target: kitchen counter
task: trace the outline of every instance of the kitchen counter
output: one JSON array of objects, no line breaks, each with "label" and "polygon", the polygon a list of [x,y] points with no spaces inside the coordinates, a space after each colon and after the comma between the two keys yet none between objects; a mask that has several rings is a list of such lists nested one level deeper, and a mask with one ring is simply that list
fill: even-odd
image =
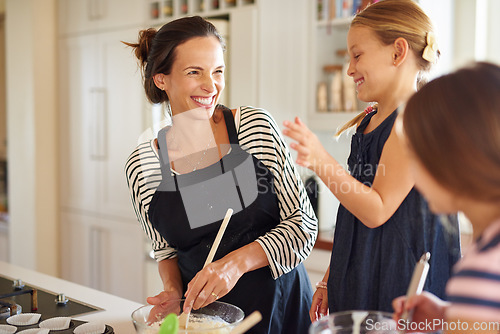
[{"label": "kitchen counter", "polygon": [[13,278],[22,280],[27,284],[35,286],[45,290],[49,290],[58,293],[63,293],[69,298],[87,303],[101,308],[104,310],[77,316],[72,317],[77,320],[88,321],[100,321],[112,327],[115,334],[136,334],[131,319],[131,313],[136,309],[141,306],[141,304],[96,290],[31,270],[0,261],[0,273]]}]

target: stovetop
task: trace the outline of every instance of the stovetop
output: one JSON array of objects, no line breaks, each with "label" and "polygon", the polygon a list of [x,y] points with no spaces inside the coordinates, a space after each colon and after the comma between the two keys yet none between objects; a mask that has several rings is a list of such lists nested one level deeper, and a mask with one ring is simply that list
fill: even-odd
[{"label": "stovetop", "polygon": [[[4,276],[0,274],[0,302],[10,304],[15,304],[20,305],[22,309],[22,313],[41,313],[40,322],[47,319],[55,317],[71,317],[103,310],[102,308],[87,304],[69,297],[63,296],[68,301],[65,303],[57,303],[58,295],[64,291],[56,292],[48,291],[31,284],[23,283],[25,287],[14,289],[14,278]],[[85,322],[72,319],[69,330],[57,331],[57,333],[73,333],[73,328]],[[35,304],[36,309],[32,311],[32,295],[30,291],[36,290],[37,300]],[[18,331],[30,328],[36,328],[37,324],[32,326],[24,326],[18,328]],[[105,333],[113,333],[113,329],[107,325]],[[6,318],[0,318],[0,324],[7,324]],[[23,293],[14,296],[6,297],[4,296],[15,293]],[[4,306],[0,304],[0,307]]]}]

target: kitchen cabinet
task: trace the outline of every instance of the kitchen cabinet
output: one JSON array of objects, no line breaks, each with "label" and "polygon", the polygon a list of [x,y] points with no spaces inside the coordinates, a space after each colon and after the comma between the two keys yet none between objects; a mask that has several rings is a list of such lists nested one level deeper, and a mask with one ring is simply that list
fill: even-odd
[{"label": "kitchen cabinet", "polygon": [[127,29],[63,36],[59,40],[60,142],[59,146],[60,158],[59,164],[60,194],[61,250],[62,278],[137,301],[144,301],[144,266],[143,235],[133,210],[123,170],[126,159],[137,144],[138,137],[143,131],[143,110],[145,105],[140,73],[131,50],[120,41],[136,41],[140,26]]},{"label": "kitchen cabinet", "polygon": [[128,27],[140,25],[144,19],[144,7],[142,1],[136,0],[58,0],[59,35],[73,35],[83,33],[101,32],[99,31],[122,29]]},{"label": "kitchen cabinet", "polygon": [[144,271],[143,232],[135,219],[119,221],[77,212],[61,211],[61,221],[62,277],[67,280],[115,295],[139,302],[144,302],[145,285],[144,278]]},{"label": "kitchen cabinet", "polygon": [[136,39],[138,28],[121,31],[64,38],[60,40],[60,71],[61,149],[61,206],[111,217],[128,219],[135,216],[131,204],[123,172],[124,164],[129,154],[137,144],[137,139],[142,130],[142,114],[144,100],[140,74],[130,49],[121,43],[120,40],[131,41]]}]

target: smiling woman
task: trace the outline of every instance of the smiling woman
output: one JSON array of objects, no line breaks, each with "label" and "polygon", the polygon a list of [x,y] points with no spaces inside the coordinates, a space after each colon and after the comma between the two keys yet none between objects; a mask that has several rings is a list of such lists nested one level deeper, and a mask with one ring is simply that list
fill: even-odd
[{"label": "smiling woman", "polygon": [[[311,285],[302,262],[312,250],[317,234],[317,220],[291,156],[272,116],[264,110],[251,107],[241,107],[232,110],[217,103],[225,86],[224,75],[223,41],[214,26],[200,17],[187,17],[170,22],[158,30],[150,29],[140,32],[138,43],[125,43],[134,48],[143,68],[146,95],[152,103],[166,103],[172,118],[172,124],[160,130],[156,138],[138,146],[130,156],[125,167],[133,204],[139,220],[151,241],[163,283],[163,290],[158,295],[148,298],[148,302],[159,308],[168,300],[185,297],[184,312],[203,307],[219,299],[239,307],[248,315],[258,309],[264,319],[249,332],[258,333],[306,333],[310,324],[308,315],[312,294]],[[225,213],[230,207],[234,211],[212,263],[204,265]]]}]

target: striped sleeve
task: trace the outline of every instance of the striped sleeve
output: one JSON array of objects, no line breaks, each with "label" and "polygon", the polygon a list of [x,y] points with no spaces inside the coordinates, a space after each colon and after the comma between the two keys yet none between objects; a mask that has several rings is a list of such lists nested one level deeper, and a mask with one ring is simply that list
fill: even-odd
[{"label": "striped sleeve", "polygon": [[482,238],[471,245],[462,259],[454,266],[454,274],[447,283],[446,291],[448,301],[452,304],[447,308],[446,315],[448,319],[459,319],[481,321],[498,321],[500,318],[500,265],[500,225],[500,221],[484,231]]},{"label": "striped sleeve", "polygon": [[276,123],[270,114],[266,110],[250,107],[241,107],[240,124],[238,130],[238,139],[243,149],[257,158],[272,172],[275,179],[275,190],[279,201],[280,217],[280,223],[274,228],[263,236],[259,237],[257,241],[264,250],[269,261],[272,275],[275,279],[284,274],[289,272],[308,257],[316,241],[318,229],[317,219],[293,160]]},{"label": "striped sleeve", "polygon": [[128,158],[125,167],[125,172],[133,206],[137,217],[143,229],[147,236],[151,241],[155,258],[158,262],[162,260],[176,257],[176,250],[168,245],[164,239],[152,225],[149,219],[148,213],[149,205],[156,190],[161,181],[161,173],[159,161],[157,156],[153,150],[151,142],[145,142],[137,147]]}]

